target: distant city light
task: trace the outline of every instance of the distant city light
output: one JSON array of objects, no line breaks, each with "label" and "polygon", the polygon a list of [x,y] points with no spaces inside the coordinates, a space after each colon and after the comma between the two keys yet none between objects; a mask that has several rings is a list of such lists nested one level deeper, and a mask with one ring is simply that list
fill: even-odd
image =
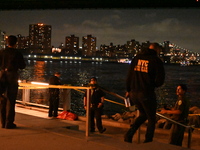
[{"label": "distant city light", "polygon": [[52,50],[53,54],[55,52],[59,52],[60,54],[61,50],[60,48],[52,48]]},{"label": "distant city light", "polygon": [[41,26],[45,25],[42,23],[37,24],[40,26]]}]

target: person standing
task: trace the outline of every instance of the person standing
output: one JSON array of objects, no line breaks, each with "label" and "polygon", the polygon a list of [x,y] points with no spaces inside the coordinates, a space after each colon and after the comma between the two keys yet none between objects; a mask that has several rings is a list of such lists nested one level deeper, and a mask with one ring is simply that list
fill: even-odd
[{"label": "person standing", "polygon": [[[106,128],[103,128],[101,115],[102,115],[104,103],[104,98],[105,94],[99,87],[98,89],[97,83],[97,79],[94,77],[90,79],[90,86],[92,87],[91,94],[91,98],[90,115],[90,132],[95,132],[95,123],[94,119],[96,118],[96,124],[99,132],[102,133],[106,131]],[[85,111],[87,108],[86,106],[87,102],[87,96],[86,98],[87,93],[85,93],[84,100],[84,105]]]},{"label": "person standing", "polygon": [[[178,97],[178,98],[173,109],[169,110],[164,109],[159,113],[163,114],[167,114],[172,115],[171,118],[172,119],[180,123],[185,125],[187,124],[187,120],[189,112],[189,108],[190,104],[188,99],[186,98],[187,86],[184,84],[179,84],[176,89],[176,93]],[[184,136],[185,127],[182,126],[178,124],[173,123],[171,128],[170,137],[169,143],[175,145],[182,146],[182,143]]]},{"label": "person standing", "polygon": [[132,140],[133,136],[139,127],[147,120],[148,120],[147,128],[145,136],[145,143],[148,142],[152,142],[153,140],[154,133],[155,129],[156,117],[157,102],[156,99],[155,88],[160,87],[164,82],[165,76],[165,72],[164,68],[163,63],[157,55],[156,51],[152,49],[147,48],[143,48],[141,52],[135,57],[133,59],[130,66],[127,77],[126,84],[127,93],[126,91],[126,97],[129,97],[131,102],[136,105],[136,106],[139,111],[139,115],[124,136],[124,141],[127,142],[132,143]]},{"label": "person standing", "polygon": [[2,95],[1,106],[1,120],[2,128],[12,129],[17,127],[15,123],[14,125],[15,115],[15,107],[16,99],[18,91],[18,80],[19,76],[18,71],[20,69],[24,69],[26,66],[23,56],[16,48],[17,41],[17,37],[12,35],[11,34],[8,38],[8,47],[0,52],[0,62],[1,70],[5,72],[6,80],[6,85]]},{"label": "person standing", "polygon": [[[60,98],[59,99],[60,93],[59,88],[49,88],[49,108],[48,117],[57,117],[58,115],[59,100]],[[62,75],[58,72],[56,72],[55,71],[54,76],[52,76],[49,80],[49,85],[61,85],[60,76]]]}]

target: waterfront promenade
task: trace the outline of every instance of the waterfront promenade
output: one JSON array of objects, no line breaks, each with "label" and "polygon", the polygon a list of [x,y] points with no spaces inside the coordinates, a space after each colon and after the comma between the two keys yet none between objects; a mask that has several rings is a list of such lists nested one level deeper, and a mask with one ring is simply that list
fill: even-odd
[{"label": "waterfront promenade", "polygon": [[[4,129],[0,128],[0,150],[47,150],[58,150],[56,149],[62,150],[66,149],[71,150],[120,150],[124,149],[129,150],[161,150],[185,150],[187,142],[187,135],[185,135],[183,147],[175,146],[167,144],[168,138],[168,134],[169,130],[157,129],[156,128],[155,139],[152,143],[142,143],[144,139],[144,128],[141,128],[141,143],[137,145],[136,139],[131,143],[127,143],[123,141],[123,136],[129,126],[128,124],[120,123],[107,119],[103,119],[103,124],[107,129],[105,133],[101,134],[97,132],[90,134],[88,138],[85,135],[85,117],[79,117],[79,120],[75,121],[71,121],[58,119],[51,119],[47,117],[47,109],[41,109],[33,107],[24,107],[18,103],[16,106],[16,119],[17,129]],[[200,139],[199,134],[194,133],[192,143],[192,149],[199,150],[200,148],[200,144],[198,145]]]}]

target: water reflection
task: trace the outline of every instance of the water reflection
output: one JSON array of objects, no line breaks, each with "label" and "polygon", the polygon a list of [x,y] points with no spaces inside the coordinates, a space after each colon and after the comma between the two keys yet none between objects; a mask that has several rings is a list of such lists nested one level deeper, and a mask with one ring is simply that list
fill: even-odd
[{"label": "water reflection", "polygon": [[36,81],[42,81],[42,82],[46,79],[44,78],[45,68],[45,61],[36,61],[33,68],[34,68],[34,74],[33,74],[35,82]]},{"label": "water reflection", "polygon": [[[46,81],[45,76],[45,69],[46,65],[45,61],[35,61],[33,69],[34,69],[33,76],[33,81],[43,82]],[[31,98],[30,98],[32,103],[43,104],[48,105],[48,89],[43,89],[39,90],[31,90]]]},{"label": "water reflection", "polygon": [[[49,77],[56,71],[61,72],[61,80],[63,84],[70,84],[74,86],[80,86],[83,84],[87,84],[92,76],[97,76],[99,85],[103,87],[108,90],[118,94],[124,96],[126,91],[125,84],[126,77],[128,69],[129,64],[99,63],[78,63],[67,61],[48,61],[44,62],[40,61],[29,61],[27,67],[21,75],[21,79],[27,79],[31,81],[37,81],[48,82]],[[159,107],[162,107],[163,104],[167,104],[169,106],[173,106],[177,98],[175,91],[176,87],[179,83],[184,83],[188,85],[188,95],[191,100],[191,104],[200,107],[200,98],[199,94],[200,88],[200,67],[196,66],[183,67],[177,66],[172,66],[168,65],[170,66],[165,66],[166,72],[166,80],[163,86],[156,90]],[[72,90],[72,103],[71,105],[72,111],[78,114],[82,114],[85,113],[83,107],[83,94],[79,92]],[[47,90],[39,91],[35,91],[31,93],[31,99],[33,102],[40,103],[48,105],[48,94]],[[128,110],[125,107],[108,102],[105,102],[104,112],[107,114],[112,114],[118,112],[122,112]],[[105,98],[122,103],[124,101],[120,99],[107,94]]]}]

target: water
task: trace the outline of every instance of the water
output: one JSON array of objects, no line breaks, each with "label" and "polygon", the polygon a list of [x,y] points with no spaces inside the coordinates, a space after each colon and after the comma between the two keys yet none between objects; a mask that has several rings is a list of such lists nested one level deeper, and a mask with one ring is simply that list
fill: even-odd
[{"label": "water", "polygon": [[[100,86],[110,91],[118,94],[124,96],[126,91],[125,86],[125,82],[129,64],[103,63],[98,63],[84,62],[84,63],[64,61],[27,61],[27,66],[25,70],[21,74],[20,79],[25,80],[33,81],[48,82],[49,77],[56,71],[61,72],[61,79],[63,84],[70,84],[74,86],[80,86],[88,83],[90,78],[94,76],[98,78],[98,82]],[[179,83],[184,83],[188,85],[188,96],[191,101],[191,105],[200,107],[200,98],[199,94],[200,88],[200,66],[192,66],[182,67],[178,65],[165,65],[166,75],[166,79],[164,85],[156,90],[158,103],[158,107],[162,107],[164,103],[169,106],[173,106],[177,98],[175,92],[176,88]],[[85,112],[83,108],[83,93],[72,90],[72,98],[71,111],[79,115],[83,115]],[[31,99],[33,102],[48,105],[48,94],[47,90],[31,90]],[[112,103],[105,101],[104,114],[114,114],[118,112],[123,112],[128,109],[123,106]],[[106,98],[120,103],[124,103],[124,101],[111,95],[106,94]]]}]

